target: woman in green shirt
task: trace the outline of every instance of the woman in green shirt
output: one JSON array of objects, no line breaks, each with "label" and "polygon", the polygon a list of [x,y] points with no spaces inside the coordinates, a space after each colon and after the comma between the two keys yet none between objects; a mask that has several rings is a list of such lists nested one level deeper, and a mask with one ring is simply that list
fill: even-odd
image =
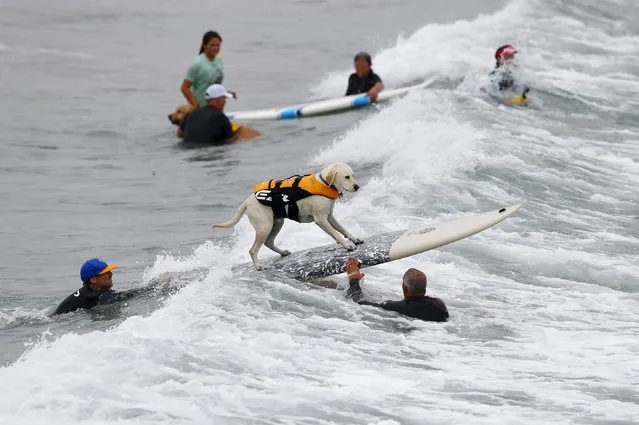
[{"label": "woman in green shirt", "polygon": [[[214,31],[208,31],[203,36],[199,54],[191,63],[181,87],[181,92],[190,104],[196,107],[207,104],[204,96],[208,87],[213,84],[222,84],[224,78],[223,63],[222,59],[218,57],[221,48],[222,38],[218,32]],[[235,92],[229,91],[235,97]]]}]

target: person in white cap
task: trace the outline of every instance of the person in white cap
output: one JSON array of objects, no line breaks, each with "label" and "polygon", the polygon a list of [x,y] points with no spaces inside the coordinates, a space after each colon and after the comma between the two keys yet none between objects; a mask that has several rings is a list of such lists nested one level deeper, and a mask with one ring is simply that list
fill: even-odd
[{"label": "person in white cap", "polygon": [[183,133],[183,140],[185,144],[197,145],[208,144],[220,144],[233,140],[234,136],[231,122],[224,113],[224,107],[226,103],[226,99],[234,97],[221,84],[213,84],[208,87],[205,93],[206,105],[195,109],[186,115],[180,124],[180,128]]}]

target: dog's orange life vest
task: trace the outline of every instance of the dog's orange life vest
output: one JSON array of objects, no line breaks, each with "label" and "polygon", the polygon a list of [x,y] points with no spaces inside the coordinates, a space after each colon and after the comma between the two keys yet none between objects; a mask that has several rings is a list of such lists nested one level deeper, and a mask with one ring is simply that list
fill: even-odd
[{"label": "dog's orange life vest", "polygon": [[314,174],[299,176],[292,176],[283,180],[271,180],[265,181],[255,186],[254,191],[254,195],[259,202],[272,208],[274,213],[275,218],[288,218],[299,222],[299,211],[296,202],[307,197],[314,195],[324,196],[331,199],[335,199],[339,198],[341,194],[334,188],[325,184],[317,179]]}]

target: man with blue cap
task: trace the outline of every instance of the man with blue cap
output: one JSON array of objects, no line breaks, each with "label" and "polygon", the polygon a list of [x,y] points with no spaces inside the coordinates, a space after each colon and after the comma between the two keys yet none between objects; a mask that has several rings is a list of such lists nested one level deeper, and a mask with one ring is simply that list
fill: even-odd
[{"label": "man with blue cap", "polygon": [[80,270],[80,276],[83,283],[83,287],[79,289],[64,300],[55,310],[54,315],[72,312],[78,309],[89,309],[98,305],[109,304],[124,300],[148,291],[148,288],[135,289],[121,292],[116,292],[111,289],[113,285],[112,280],[112,270],[116,268],[116,264],[108,264],[98,258],[93,258],[86,261],[82,266]]}]

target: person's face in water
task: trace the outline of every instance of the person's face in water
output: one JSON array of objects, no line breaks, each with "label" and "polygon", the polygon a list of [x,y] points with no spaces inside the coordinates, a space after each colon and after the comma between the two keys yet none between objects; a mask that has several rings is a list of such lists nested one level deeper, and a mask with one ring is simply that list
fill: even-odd
[{"label": "person's face in water", "polygon": [[368,75],[371,69],[371,66],[365,58],[361,57],[354,62],[355,72],[361,77]]}]

